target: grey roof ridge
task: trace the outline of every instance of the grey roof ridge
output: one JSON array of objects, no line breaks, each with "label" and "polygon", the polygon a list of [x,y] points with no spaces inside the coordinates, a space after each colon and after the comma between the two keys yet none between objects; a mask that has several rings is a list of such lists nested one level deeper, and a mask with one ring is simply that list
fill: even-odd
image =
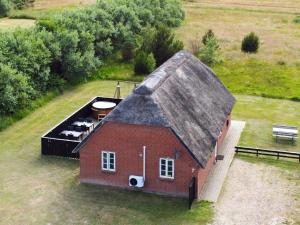
[{"label": "grey roof ridge", "polygon": [[[147,76],[148,77],[139,84],[138,87],[133,90],[133,93],[139,95],[151,95],[158,89],[173,75],[169,73],[164,74],[164,78],[163,79],[159,79],[157,83],[155,85],[151,91],[149,87],[147,87],[147,81],[148,83],[152,80],[150,79],[155,79],[159,72],[162,72],[162,67],[163,69],[163,70],[170,69],[170,66],[166,66],[165,63],[164,63]],[[185,53],[188,51],[184,50],[182,50],[176,54],[174,55],[178,57],[176,58],[171,58],[171,61],[166,61],[166,63],[171,64],[176,60],[180,60],[178,64],[176,64],[176,69],[179,67],[192,57],[190,54],[188,58],[180,58],[180,53]]]}]

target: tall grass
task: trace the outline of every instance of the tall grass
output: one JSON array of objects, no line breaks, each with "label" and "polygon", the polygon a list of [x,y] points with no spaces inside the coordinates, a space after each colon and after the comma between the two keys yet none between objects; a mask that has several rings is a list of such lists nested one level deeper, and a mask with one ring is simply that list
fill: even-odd
[{"label": "tall grass", "polygon": [[235,93],[253,95],[265,97],[295,100],[300,102],[300,65],[295,64],[289,65],[285,63],[272,63],[253,58],[243,59],[244,60],[234,59],[226,59],[224,63],[220,65],[216,65],[213,69],[215,72],[229,89],[231,92]]}]

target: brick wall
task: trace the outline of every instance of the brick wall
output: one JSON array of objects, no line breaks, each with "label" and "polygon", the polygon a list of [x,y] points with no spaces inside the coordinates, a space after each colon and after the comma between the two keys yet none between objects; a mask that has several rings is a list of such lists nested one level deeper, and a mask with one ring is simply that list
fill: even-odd
[{"label": "brick wall", "polygon": [[[125,124],[108,122],[94,134],[80,152],[80,182],[108,185],[125,188],[130,188],[128,185],[128,177],[131,175],[143,176],[143,157],[142,159],[143,146],[146,146],[146,179],[145,184],[142,190],[148,192],[153,192],[177,196],[188,197],[188,186],[193,176],[197,176],[198,166],[196,162],[191,156],[187,150],[172,132],[167,128]],[[174,161],[175,167],[175,175],[174,179],[163,179],[159,177],[159,158],[164,157],[175,158],[176,150],[179,157]],[[115,152],[116,156],[116,172],[107,172],[101,170],[101,151],[105,150]]]},{"label": "brick wall", "polygon": [[[184,146],[177,138],[170,129],[161,127],[124,124],[122,123],[108,122],[92,136],[80,152],[80,181],[84,183],[91,183],[131,189],[135,189],[128,186],[128,179],[130,175],[143,176],[143,160],[142,156],[143,150],[143,146],[146,146],[146,180],[143,188],[138,190],[142,190],[146,192],[152,192],[169,195],[187,197],[188,195],[188,186],[193,176],[197,177],[197,190],[198,196],[201,191],[206,178],[215,161],[215,152],[213,152],[205,168],[200,168]],[[164,179],[159,177],[159,158],[170,158],[174,159],[176,152],[179,157],[175,161],[175,175],[174,179]],[[102,171],[101,166],[101,151],[111,151],[116,153],[116,171],[112,172]],[[220,146],[226,134],[230,124],[230,115],[228,118],[229,123],[225,122],[222,132],[218,140],[218,146]]]}]

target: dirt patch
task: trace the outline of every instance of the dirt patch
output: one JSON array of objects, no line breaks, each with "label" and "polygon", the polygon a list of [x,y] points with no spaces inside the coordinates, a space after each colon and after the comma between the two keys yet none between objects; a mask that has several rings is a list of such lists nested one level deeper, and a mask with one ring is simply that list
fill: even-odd
[{"label": "dirt patch", "polygon": [[235,159],[229,171],[228,177],[225,183],[223,192],[215,206],[215,220],[213,225],[259,225],[263,224],[268,225],[297,224],[294,220],[295,216],[300,213],[299,206],[299,201],[296,196],[296,192],[299,188],[295,182],[289,182],[285,175],[281,170],[271,166],[262,164],[253,164],[239,159]]}]

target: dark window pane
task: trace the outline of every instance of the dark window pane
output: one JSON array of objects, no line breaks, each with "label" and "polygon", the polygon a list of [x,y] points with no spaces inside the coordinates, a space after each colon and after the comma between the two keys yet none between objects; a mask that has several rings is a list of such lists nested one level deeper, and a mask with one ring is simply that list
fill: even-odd
[{"label": "dark window pane", "polygon": [[114,164],[110,164],[110,169],[114,169]]}]

